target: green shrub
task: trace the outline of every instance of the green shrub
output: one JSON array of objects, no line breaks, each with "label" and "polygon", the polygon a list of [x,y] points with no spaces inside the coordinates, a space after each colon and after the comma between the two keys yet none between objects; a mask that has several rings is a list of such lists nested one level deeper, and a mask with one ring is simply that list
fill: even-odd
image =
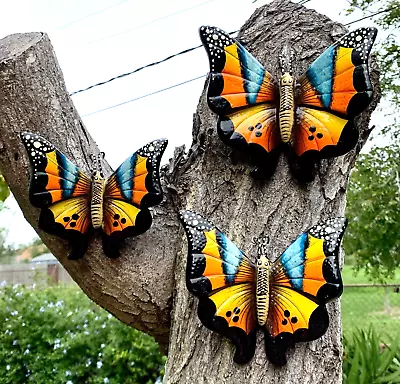
[{"label": "green shrub", "polygon": [[346,384],[393,384],[400,383],[400,336],[392,340],[390,344],[381,343],[381,335],[377,334],[372,326],[367,330],[357,330],[350,336],[344,338],[343,382]]},{"label": "green shrub", "polygon": [[123,324],[88,299],[81,291],[74,288],[55,287],[38,290],[16,286],[12,287],[4,286],[0,292],[0,372],[2,384],[11,383],[64,383],[73,384],[80,383],[101,384],[105,383],[148,384],[153,383],[162,375],[165,359],[158,350],[158,346],[151,337]]}]

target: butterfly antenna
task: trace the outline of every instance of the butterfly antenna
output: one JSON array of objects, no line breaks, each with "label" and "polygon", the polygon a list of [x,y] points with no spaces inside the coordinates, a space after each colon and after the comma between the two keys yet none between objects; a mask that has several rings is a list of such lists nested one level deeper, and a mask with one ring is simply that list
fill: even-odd
[{"label": "butterfly antenna", "polygon": [[104,157],[105,157],[105,153],[103,152],[101,152],[96,155],[94,154],[90,154],[89,157],[90,158],[92,162],[91,169],[92,175],[95,175],[98,171],[103,178],[102,166],[101,162]]},{"label": "butterfly antenna", "polygon": [[280,54],[279,59],[280,66],[282,74],[287,73],[291,74],[293,73],[293,69],[292,65],[294,58],[294,52],[289,43],[287,42],[286,42],[283,47]]},{"label": "butterfly antenna", "polygon": [[262,235],[261,238],[259,238],[257,242],[258,244],[258,248],[257,252],[258,258],[262,256],[263,255],[267,255],[269,241],[269,237],[266,235]]}]

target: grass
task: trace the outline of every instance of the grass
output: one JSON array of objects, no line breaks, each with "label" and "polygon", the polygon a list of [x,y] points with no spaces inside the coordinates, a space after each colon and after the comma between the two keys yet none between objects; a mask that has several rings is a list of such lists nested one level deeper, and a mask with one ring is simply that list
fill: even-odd
[{"label": "grass", "polygon": [[[372,324],[378,332],[382,334],[388,340],[392,339],[397,335],[400,328],[400,292],[396,292],[393,287],[345,287],[341,300],[342,308],[342,313],[343,331],[345,335],[350,335],[356,328],[366,329]],[[369,284],[371,283],[365,275],[361,272],[354,276],[351,266],[344,266],[342,273],[344,284]],[[388,283],[400,283],[400,270],[393,281],[388,281]]]}]

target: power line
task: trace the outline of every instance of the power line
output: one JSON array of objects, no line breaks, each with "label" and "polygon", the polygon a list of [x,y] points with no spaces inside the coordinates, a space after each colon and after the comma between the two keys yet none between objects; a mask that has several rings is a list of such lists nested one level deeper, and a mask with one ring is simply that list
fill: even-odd
[{"label": "power line", "polygon": [[399,7],[391,7],[393,8],[388,8],[384,10],[378,11],[370,15],[366,16],[354,21],[350,22],[346,24],[343,25],[348,26],[350,25],[366,19],[376,16],[383,13],[389,12],[398,8]]},{"label": "power line", "polygon": [[150,21],[133,27],[117,33],[89,42],[87,45],[95,44],[121,35],[144,27],[155,23],[159,21],[164,20],[168,18],[188,11],[204,5],[219,0],[208,0],[201,3],[195,5],[191,7],[186,8],[161,17],[154,19]]},{"label": "power line", "polygon": [[367,9],[364,9],[356,4],[353,5],[351,1],[352,0],[346,0],[346,1],[350,6],[351,7],[357,8],[358,9],[363,12],[367,12],[371,14],[374,12]]},{"label": "power line", "polygon": [[150,96],[163,92],[182,85],[189,83],[207,76],[208,75],[202,75],[197,77],[196,77],[186,81],[170,86],[160,90],[155,91],[151,93],[140,96],[136,98],[113,105],[87,114],[82,116],[83,117],[91,116],[92,115],[111,109],[130,103]]},{"label": "power line", "polygon": [[[90,89],[110,82],[137,72],[151,66],[154,66],[171,59],[175,57],[197,49],[203,45],[198,45],[200,46],[193,47],[177,53],[157,62],[152,63],[122,75],[117,76],[104,82],[98,83],[86,88],[72,93],[71,96],[76,94]],[[180,83],[179,83],[157,91],[123,102],[118,104],[95,111],[85,115],[82,117],[86,117],[92,115],[111,109],[115,108],[122,105],[136,101],[143,98],[151,96],[188,83],[199,79],[207,75],[203,75]],[[377,12],[376,13],[359,19],[346,24],[344,25],[347,26],[353,24],[357,22],[377,15],[386,12],[390,11],[396,8],[397,7],[391,8]],[[239,31],[234,31],[229,34],[233,34]],[[311,0],[305,0],[306,2]]]},{"label": "power line", "polygon": [[[194,47],[189,48],[175,54],[169,56],[161,60],[145,65],[134,70],[114,77],[109,79],[102,82],[97,83],[83,89],[70,93],[70,96],[73,96],[79,93],[81,93],[87,91],[91,89],[111,82],[117,79],[119,79],[130,75],[138,72],[146,68],[154,66],[160,64],[169,60],[173,58],[187,53],[195,50],[201,47],[203,45],[201,44]],[[237,32],[238,32],[238,30],[236,31],[230,32],[231,35]]]},{"label": "power line", "polygon": [[54,31],[62,30],[63,29],[67,28],[72,25],[80,22],[87,19],[97,15],[103,13],[108,10],[112,8],[116,7],[130,0],[122,0],[116,4],[106,7],[94,12],[79,19],[74,20],[68,23],[56,28]]}]

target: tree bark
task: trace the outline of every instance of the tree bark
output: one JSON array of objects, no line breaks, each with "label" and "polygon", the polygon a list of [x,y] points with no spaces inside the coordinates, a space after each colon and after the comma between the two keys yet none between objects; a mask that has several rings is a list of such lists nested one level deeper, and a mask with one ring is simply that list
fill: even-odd
[{"label": "tree bark", "polygon": [[[359,146],[345,156],[320,162],[315,180],[305,185],[292,178],[286,157],[281,155],[276,172],[269,181],[253,181],[243,157],[222,143],[216,135],[216,116],[209,110],[203,93],[193,122],[193,144],[186,155],[183,148],[176,148],[174,157],[163,171],[164,202],[153,210],[153,224],[150,230],[137,238],[128,240],[119,259],[110,260],[103,255],[99,237],[94,238],[83,261],[68,261],[66,243],[38,230],[39,235],[89,297],[124,322],[153,335],[163,347],[169,340],[169,352],[164,383],[232,383],[247,382],[270,383],[340,383],[342,355],[339,300],[328,305],[331,323],[326,334],[315,342],[298,344],[289,353],[287,366],[276,369],[266,361],[261,332],[255,357],[248,365],[238,366],[232,362],[233,347],[228,341],[203,327],[196,316],[197,300],[188,293],[185,284],[187,245],[183,229],[178,223],[177,211],[186,208],[197,211],[215,223],[253,260],[255,255],[251,240],[253,236],[269,235],[269,255],[274,259],[303,231],[323,218],[344,214],[348,177],[359,151],[370,133],[369,118],[380,97],[378,68],[372,62],[371,75],[375,88],[375,97],[368,110],[356,120],[361,132]],[[81,121],[65,88],[61,72],[46,34],[11,35],[0,41],[0,169],[29,222],[37,229],[38,210],[30,205],[28,199],[29,167],[18,133],[25,130],[37,132],[47,138],[86,172],[90,163],[88,155],[99,151]],[[284,43],[289,40],[296,53],[295,75],[300,75],[319,54],[346,31],[344,27],[313,11],[286,0],[277,0],[258,9],[240,30],[239,38],[272,74],[278,75],[278,55]]]}]

